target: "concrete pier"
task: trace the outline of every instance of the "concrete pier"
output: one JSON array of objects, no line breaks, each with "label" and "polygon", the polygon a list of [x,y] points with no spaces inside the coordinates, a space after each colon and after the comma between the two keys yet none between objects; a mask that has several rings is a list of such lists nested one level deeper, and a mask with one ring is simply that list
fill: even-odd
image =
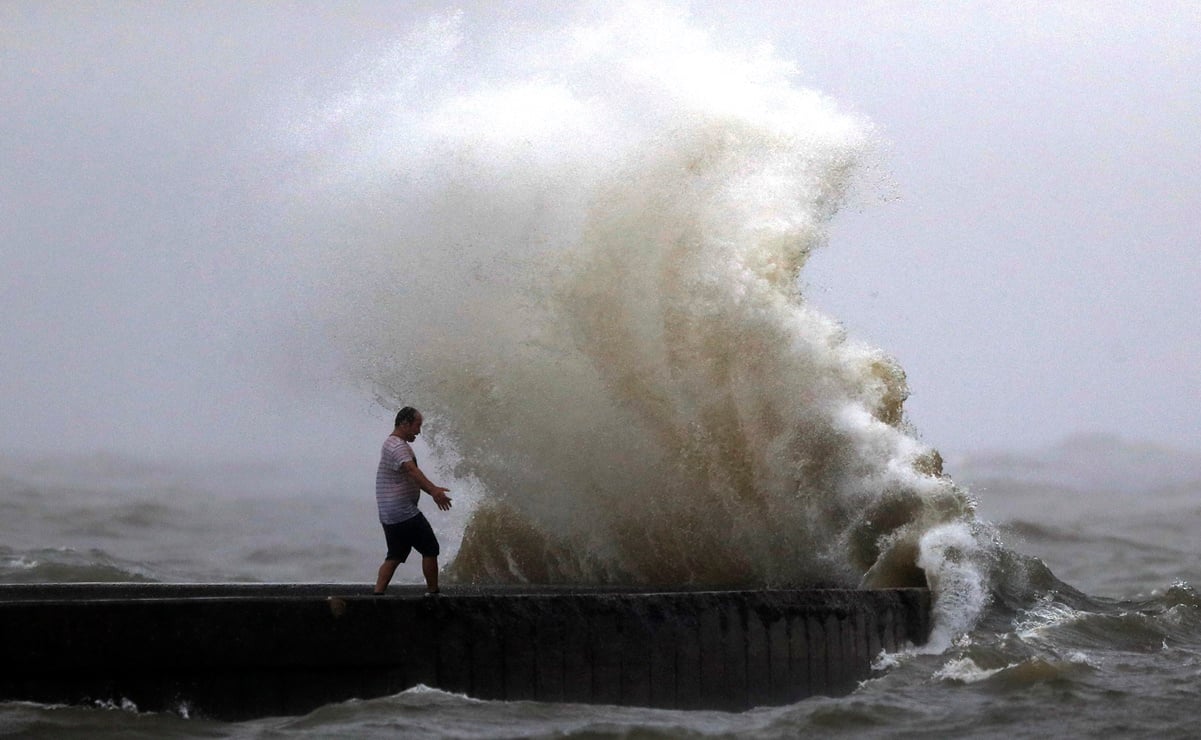
[{"label": "concrete pier", "polygon": [[449,588],[439,597],[424,597],[419,588],[393,587],[387,596],[375,597],[361,584],[52,584],[48,585],[0,585],[0,700],[79,703],[132,700],[141,710],[170,711],[186,708],[191,714],[227,719],[303,713],[329,702],[389,695],[420,684],[485,699],[622,704],[666,708],[743,710],[754,706],[790,703],[814,694],[842,695],[871,674],[871,661],[882,651],[925,642],[929,631],[930,596],[927,590],[651,591],[539,587]]}]

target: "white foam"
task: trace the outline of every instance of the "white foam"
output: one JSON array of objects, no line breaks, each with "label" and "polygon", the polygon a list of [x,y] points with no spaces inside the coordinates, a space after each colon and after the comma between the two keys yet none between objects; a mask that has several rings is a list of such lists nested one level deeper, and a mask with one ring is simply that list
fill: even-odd
[{"label": "white foam", "polygon": [[325,176],[312,200],[313,230],[329,239],[319,254],[328,330],[388,406],[410,403],[425,411],[432,444],[461,460],[456,468],[485,490],[454,566],[462,578],[664,583],[857,584],[867,571],[874,586],[912,582],[915,561],[931,574],[940,642],[973,624],[987,596],[986,563],[971,528],[971,503],[937,468],[933,451],[908,432],[900,407],[907,393],[903,370],[883,352],[848,338],[837,322],[805,302],[797,280],[811,252],[826,244],[828,221],[859,181],[859,166],[874,157],[872,125],[795,83],[791,66],[766,49],[727,49],[674,12],[634,3],[588,26],[550,30],[520,48],[473,39],[462,29],[462,16],[443,17],[409,41],[432,56],[386,75],[378,64],[349,79],[350,92],[305,120],[320,122],[318,139],[348,142],[343,148],[305,150]]},{"label": "white foam", "polygon": [[967,633],[972,629],[990,600],[987,544],[982,544],[978,535],[973,533],[969,524],[956,522],[933,527],[923,534],[920,541],[920,553],[917,563],[925,572],[934,592],[932,627],[927,649],[933,652],[943,652],[957,636]]},{"label": "white foam", "polygon": [[950,660],[934,673],[933,678],[937,680],[957,682],[967,684],[977,683],[993,676],[1012,666],[1007,666],[1002,668],[986,669],[981,667],[970,658],[963,657]]}]

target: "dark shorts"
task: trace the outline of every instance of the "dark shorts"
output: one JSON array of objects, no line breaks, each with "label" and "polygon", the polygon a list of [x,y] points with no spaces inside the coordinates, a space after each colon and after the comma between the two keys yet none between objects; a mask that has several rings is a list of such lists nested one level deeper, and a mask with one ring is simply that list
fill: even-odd
[{"label": "dark shorts", "polygon": [[427,519],[419,512],[416,516],[398,523],[383,524],[388,550],[385,559],[405,562],[412,549],[416,549],[423,557],[434,557],[440,554],[439,543]]}]

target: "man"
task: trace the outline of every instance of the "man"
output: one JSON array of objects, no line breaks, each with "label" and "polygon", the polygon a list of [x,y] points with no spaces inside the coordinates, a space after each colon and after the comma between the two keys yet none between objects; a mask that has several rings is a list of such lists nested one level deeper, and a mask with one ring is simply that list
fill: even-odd
[{"label": "man", "polygon": [[411,407],[404,407],[397,413],[393,432],[383,444],[376,480],[376,495],[380,521],[384,529],[388,550],[384,561],[380,566],[374,591],[378,596],[384,593],[399,564],[405,561],[413,548],[422,555],[422,570],[426,581],[428,594],[439,594],[437,557],[440,552],[439,543],[430,525],[417,507],[422,489],[433,498],[439,509],[445,511],[452,507],[448,489],[433,484],[419,468],[409,443],[420,433],[423,419],[419,411]]}]

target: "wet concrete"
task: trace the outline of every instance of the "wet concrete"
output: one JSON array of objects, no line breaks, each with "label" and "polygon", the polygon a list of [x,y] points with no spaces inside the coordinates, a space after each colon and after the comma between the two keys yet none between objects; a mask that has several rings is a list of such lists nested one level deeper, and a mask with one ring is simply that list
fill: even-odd
[{"label": "wet concrete", "polygon": [[668,708],[742,710],[755,706],[790,703],[814,694],[843,695],[868,676],[877,654],[924,642],[929,632],[930,594],[924,589],[862,590],[679,591],[542,587],[449,588],[439,597],[425,597],[419,588],[393,587],[386,597],[372,596],[368,586],[334,584],[49,584],[0,586],[0,698],[73,703],[133,701],[141,710],[176,711],[227,719],[303,713],[330,702],[389,695],[420,684],[487,699],[620,704]]}]

